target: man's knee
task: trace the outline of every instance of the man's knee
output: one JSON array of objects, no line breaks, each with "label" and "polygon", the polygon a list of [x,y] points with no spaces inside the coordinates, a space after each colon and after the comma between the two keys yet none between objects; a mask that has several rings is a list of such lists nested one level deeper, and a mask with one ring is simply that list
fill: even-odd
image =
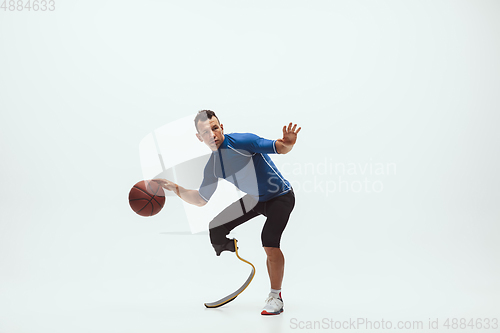
[{"label": "man's knee", "polygon": [[225,244],[227,241],[226,235],[228,235],[229,231],[223,226],[225,225],[221,225],[214,227],[212,227],[212,223],[210,223],[210,227],[209,232],[211,244]]},{"label": "man's knee", "polygon": [[278,257],[282,256],[282,252],[280,248],[278,247],[264,247],[264,249],[266,253],[268,258],[271,258]]}]

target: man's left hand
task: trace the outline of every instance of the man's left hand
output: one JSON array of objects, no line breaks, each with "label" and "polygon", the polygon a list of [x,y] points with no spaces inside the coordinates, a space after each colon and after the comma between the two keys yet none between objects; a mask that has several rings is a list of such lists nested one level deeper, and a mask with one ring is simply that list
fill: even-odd
[{"label": "man's left hand", "polygon": [[283,145],[283,149],[279,149],[278,153],[282,154],[287,152],[290,151],[293,146],[296,142],[297,138],[297,135],[301,129],[301,127],[297,128],[297,124],[293,124],[293,128],[291,121],[288,126],[287,128],[286,124],[283,128],[283,138],[276,141],[279,143],[279,146]]}]

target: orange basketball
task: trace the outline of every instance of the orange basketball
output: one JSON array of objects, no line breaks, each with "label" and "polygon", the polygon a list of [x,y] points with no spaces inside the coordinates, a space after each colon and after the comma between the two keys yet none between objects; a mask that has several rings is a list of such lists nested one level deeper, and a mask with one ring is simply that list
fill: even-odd
[{"label": "orange basketball", "polygon": [[133,211],[142,216],[146,217],[156,215],[163,207],[165,203],[165,193],[163,189],[159,184],[154,181],[149,180],[145,180],[137,183],[133,186],[129,193],[129,203]]}]

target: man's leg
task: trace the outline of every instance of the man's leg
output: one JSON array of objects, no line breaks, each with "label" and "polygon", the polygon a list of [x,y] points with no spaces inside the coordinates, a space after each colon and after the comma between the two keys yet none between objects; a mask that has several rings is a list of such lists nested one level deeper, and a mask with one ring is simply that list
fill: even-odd
[{"label": "man's leg", "polygon": [[280,242],[282,234],[287,224],[290,214],[294,207],[295,199],[293,192],[291,192],[270,200],[264,204],[264,214],[267,218],[263,228],[261,236],[264,249],[267,255],[266,263],[269,275],[271,287],[271,291],[261,314],[266,315],[275,315],[280,314],[283,310],[283,301],[281,297],[281,289],[284,273],[284,257],[280,247]]},{"label": "man's leg", "polygon": [[227,207],[210,222],[209,227],[210,240],[216,252],[216,256],[220,256],[221,252],[226,250],[234,252],[234,242],[226,237],[232,229],[260,214],[255,210],[257,201],[248,195],[236,201]]},{"label": "man's leg", "polygon": [[269,276],[271,285],[271,289],[277,290],[281,289],[282,282],[284,274],[284,257],[282,252],[280,248],[268,247],[263,247],[267,255],[267,260],[266,262]]}]

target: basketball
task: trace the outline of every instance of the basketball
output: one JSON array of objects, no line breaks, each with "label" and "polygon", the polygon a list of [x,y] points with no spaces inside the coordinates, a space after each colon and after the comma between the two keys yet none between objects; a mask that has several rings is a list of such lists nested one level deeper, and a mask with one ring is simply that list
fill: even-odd
[{"label": "basketball", "polygon": [[165,193],[163,189],[159,184],[154,181],[149,180],[145,180],[137,183],[133,186],[129,193],[129,203],[133,211],[142,216],[147,217],[155,215],[162,209],[165,203]]}]

